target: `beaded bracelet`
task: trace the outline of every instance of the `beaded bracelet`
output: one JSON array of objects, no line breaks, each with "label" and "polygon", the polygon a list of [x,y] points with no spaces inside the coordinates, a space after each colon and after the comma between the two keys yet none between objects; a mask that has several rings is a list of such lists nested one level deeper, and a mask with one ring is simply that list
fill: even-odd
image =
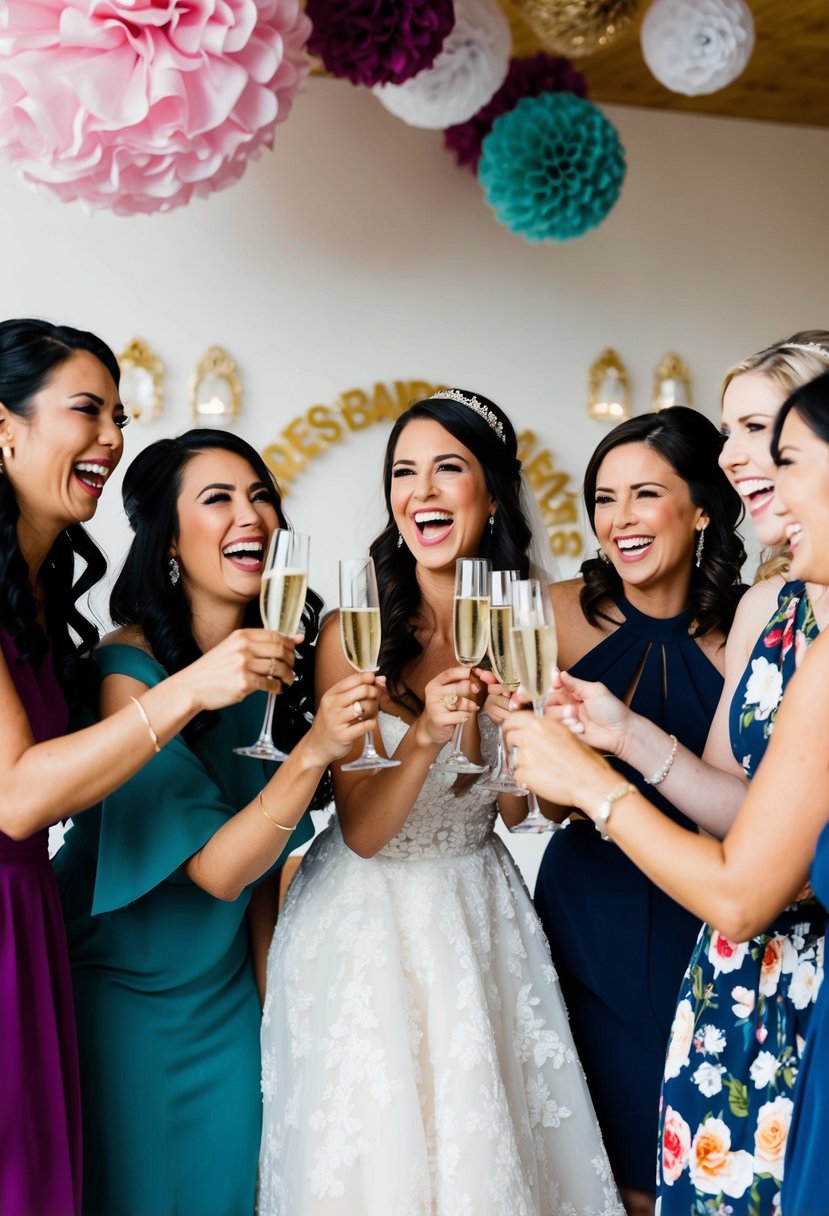
[{"label": "beaded bracelet", "polygon": [[130,700],[134,703],[140,714],[146,727],[152,742],[155,752],[159,753],[161,749],[158,736],[151,723],[145,709],[139,700],[133,696],[130,696]]},{"label": "beaded bracelet", "polygon": [[671,733],[669,736],[672,741],[672,747],[669,755],[663,765],[653,774],[651,778],[644,778],[646,784],[653,786],[659,785],[666,777],[672,766],[677,750],[678,744],[677,737]]},{"label": "beaded bracelet", "polygon": [[265,816],[273,826],[290,834],[295,830],[296,825],[289,827],[278,822],[267,812],[264,804],[262,792],[260,790],[258,797],[259,804],[262,811]]}]

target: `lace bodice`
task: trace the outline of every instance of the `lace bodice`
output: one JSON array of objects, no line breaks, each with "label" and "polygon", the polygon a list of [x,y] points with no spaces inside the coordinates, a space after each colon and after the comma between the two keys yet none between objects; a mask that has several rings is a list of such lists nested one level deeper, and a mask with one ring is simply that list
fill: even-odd
[{"label": "lace bodice", "polygon": [[[414,806],[399,832],[377,855],[397,859],[414,858],[431,858],[460,856],[479,849],[491,835],[497,811],[495,795],[473,782],[470,777],[430,770]],[[408,724],[397,716],[380,712],[379,724],[386,752],[391,756],[408,730]],[[478,717],[482,754],[485,763],[492,765],[496,759],[499,731],[488,715],[481,713]],[[442,757],[448,750],[448,745],[441,752]]]}]

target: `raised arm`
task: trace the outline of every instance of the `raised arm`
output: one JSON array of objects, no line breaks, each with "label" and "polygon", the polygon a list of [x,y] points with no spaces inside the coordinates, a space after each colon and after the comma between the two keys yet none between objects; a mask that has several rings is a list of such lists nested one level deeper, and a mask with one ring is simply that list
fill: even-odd
[{"label": "raised arm", "polygon": [[[728,835],[721,841],[688,832],[671,821],[634,790],[613,803],[606,832],[649,877],[675,899],[734,940],[745,940],[759,933],[797,895],[806,881],[819,834],[829,817],[829,747],[824,736],[829,720],[829,637],[823,635],[814,642],[798,674],[790,682],[777,718],[771,743]],[[509,743],[519,748],[518,777],[544,796],[571,799],[594,820],[609,794],[620,790],[619,777],[604,760],[556,722],[534,720],[522,714],[505,727]]]},{"label": "raised arm", "polygon": [[[458,667],[443,672],[426,686],[426,707],[409,727],[395,753],[395,758],[401,760],[400,766],[367,774],[343,772],[340,764],[332,764],[335,800],[344,838],[349,848],[363,857],[372,857],[399,832],[416,801],[429,769],[459,721],[466,721],[479,708],[469,695],[479,688],[477,681],[470,680],[466,669]],[[317,647],[317,688],[318,698],[336,680],[350,670],[341,648],[336,617],[332,616],[323,625]],[[457,706],[451,711],[440,698],[449,691],[459,694]],[[379,729],[375,725],[375,746],[384,755]],[[356,758],[356,749],[342,760]]]},{"label": "raised arm", "polygon": [[284,641],[279,635],[262,629],[245,629],[237,631],[201,659],[149,690],[141,686],[140,707],[127,700],[116,714],[95,725],[63,737],[35,744],[26,711],[18,696],[5,661],[0,655],[0,765],[3,775],[0,785],[0,830],[14,839],[23,839],[61,819],[80,813],[126,781],[197,713],[242,700],[250,691],[273,688],[266,678],[274,660],[274,673],[291,677],[283,663]]},{"label": "raised arm", "polygon": [[566,723],[574,718],[584,741],[602,753],[615,755],[648,778],[657,776],[667,763],[667,773],[659,783],[660,793],[704,830],[722,839],[733,821],[746,794],[746,778],[730,747],[729,720],[731,703],[756,640],[772,614],[780,583],[764,582],[750,589],[741,601],[725,647],[725,683],[701,758],[679,743],[675,750],[669,733],[633,711],[600,684],[578,681],[564,674],[549,709],[552,716]]}]

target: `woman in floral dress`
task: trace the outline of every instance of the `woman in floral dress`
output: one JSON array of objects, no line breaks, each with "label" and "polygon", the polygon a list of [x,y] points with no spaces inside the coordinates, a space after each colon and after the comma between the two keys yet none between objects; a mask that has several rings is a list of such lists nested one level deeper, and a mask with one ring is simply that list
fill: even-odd
[{"label": "woman in floral dress", "polygon": [[[823,972],[824,912],[808,889],[769,926],[749,942],[732,942],[709,924],[703,926],[681,988],[667,1054],[660,1107],[658,1173],[659,1216],[770,1216],[778,1203],[793,1091],[808,1025]],[[562,706],[554,712],[574,722],[577,732],[600,751],[615,754],[642,773],[659,777],[660,792],[711,835],[725,836],[771,736],[783,690],[818,631],[813,599],[822,625],[827,622],[821,587],[781,579],[782,560],[771,560],[761,572],[773,571],[743,597],[727,644],[725,689],[701,761],[656,726],[632,713],[602,687],[563,677]],[[787,523],[774,506],[774,465],[768,448],[774,420],[787,393],[829,367],[829,333],[815,331],[796,335],[745,360],[727,375],[723,396],[723,468],[744,499],[762,544],[780,549]]]}]

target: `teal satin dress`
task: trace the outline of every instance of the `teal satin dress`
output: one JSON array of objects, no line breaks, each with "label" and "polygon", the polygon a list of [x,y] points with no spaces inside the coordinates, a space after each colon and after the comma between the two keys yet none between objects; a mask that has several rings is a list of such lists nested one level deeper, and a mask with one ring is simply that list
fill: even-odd
[{"label": "teal satin dress", "polygon": [[[190,881],[182,866],[234,813],[256,797],[274,766],[234,755],[232,748],[256,738],[263,717],[265,696],[258,694],[220,712],[218,723],[191,748],[177,735],[134,777],[99,806],[79,817],[54,860],[67,928],[79,1035],[84,1143],[84,1216],[245,1216],[253,1212],[261,1123],[260,1064],[260,1005],[252,968],[246,919],[251,887],[233,902],[216,899]],[[146,653],[127,645],[101,647],[95,656],[103,674],[122,673],[153,686],[167,675]],[[295,848],[314,834],[307,813],[290,842]]]}]

